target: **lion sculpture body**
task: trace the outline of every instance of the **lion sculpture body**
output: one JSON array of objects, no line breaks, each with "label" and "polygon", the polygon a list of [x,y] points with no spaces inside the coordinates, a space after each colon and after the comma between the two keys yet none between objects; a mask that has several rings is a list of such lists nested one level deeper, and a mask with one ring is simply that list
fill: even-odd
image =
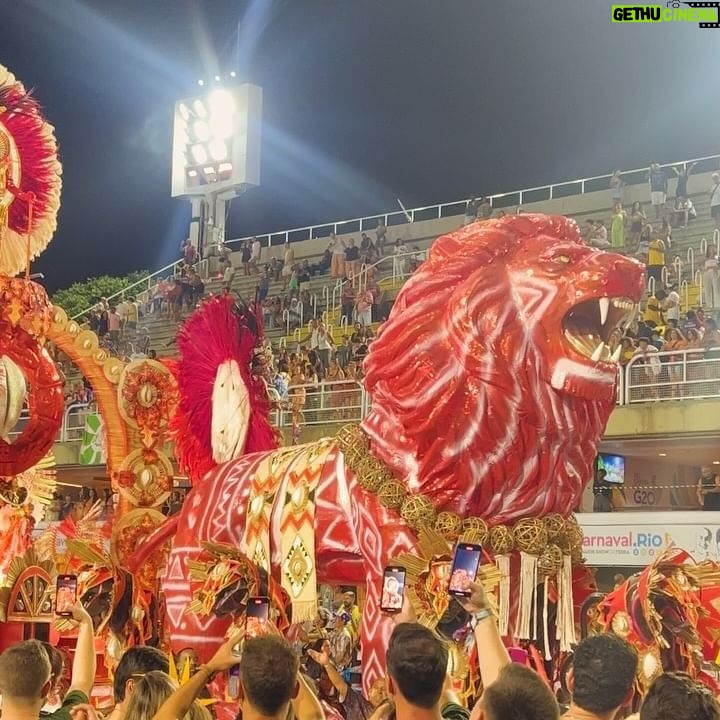
[{"label": "lion sculpture body", "polygon": [[[387,322],[382,327],[366,359],[366,385],[373,407],[361,426],[370,438],[370,452],[387,466],[409,495],[424,495],[439,510],[481,517],[491,524],[558,512],[566,515],[578,504],[584,486],[589,480],[597,445],[615,400],[616,365],[606,344],[613,329],[628,316],[644,289],[642,265],[630,259],[591,249],[581,241],[575,222],[561,217],[522,215],[475,223],[435,241],[429,258],[402,289]],[[315,557],[318,581],[368,586],[362,626],[364,686],[383,674],[387,621],[378,613],[380,577],[388,559],[415,548],[416,535],[397,512],[386,509],[375,494],[362,488],[337,445],[329,440],[315,445],[250,454],[216,467],[195,485],[178,518],[168,568],[163,583],[174,650],[193,645],[203,657],[221,640],[229,620],[197,617],[185,612],[192,595],[186,562],[199,555],[201,542],[231,543],[244,549],[252,485],[263,462],[272,465],[282,455],[285,468],[292,467],[294,453],[310,453],[322,447],[326,454],[315,493]],[[284,532],[279,519],[284,479],[276,491],[265,495],[273,574],[280,576],[285,566],[280,550]]]}]

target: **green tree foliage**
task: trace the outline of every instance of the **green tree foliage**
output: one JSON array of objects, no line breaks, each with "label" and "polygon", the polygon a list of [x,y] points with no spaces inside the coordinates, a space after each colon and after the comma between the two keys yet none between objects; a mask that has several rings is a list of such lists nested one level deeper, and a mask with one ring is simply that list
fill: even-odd
[{"label": "green tree foliage", "polygon": [[[88,309],[98,302],[101,297],[108,297],[117,293],[135,283],[148,277],[148,271],[143,270],[134,272],[124,277],[115,277],[106,275],[90,278],[82,282],[75,283],[68,288],[55,292],[51,299],[53,304],[63,308],[70,318]],[[128,293],[128,297],[146,289],[146,284],[141,284]]]}]

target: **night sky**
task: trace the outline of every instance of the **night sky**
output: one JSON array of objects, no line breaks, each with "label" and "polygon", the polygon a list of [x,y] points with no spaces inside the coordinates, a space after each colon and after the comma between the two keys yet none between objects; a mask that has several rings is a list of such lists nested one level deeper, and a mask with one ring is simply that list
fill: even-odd
[{"label": "night sky", "polygon": [[232,70],[264,88],[263,185],[233,202],[228,238],[396,209],[396,197],[411,207],[635,167],[719,152],[720,98],[717,91],[720,62],[720,30],[700,29],[695,24],[629,25],[611,24],[611,0],[250,0],[3,0],[0,4],[0,60],[37,94],[58,134],[64,167],[64,193],[58,234],[35,268],[46,273],[46,285],[52,290],[91,275],[158,267],[174,259],[185,236],[190,203],[169,199],[171,126],[174,101],[198,91],[197,79]]}]

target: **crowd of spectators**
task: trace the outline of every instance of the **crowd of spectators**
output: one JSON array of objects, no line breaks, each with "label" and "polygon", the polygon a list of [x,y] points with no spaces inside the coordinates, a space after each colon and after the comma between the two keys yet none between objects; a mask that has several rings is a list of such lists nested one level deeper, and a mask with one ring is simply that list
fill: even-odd
[{"label": "crowd of spectators", "polygon": [[170,657],[155,647],[136,645],[125,650],[113,671],[112,704],[99,710],[90,702],[97,672],[92,619],[79,603],[72,608],[72,618],[79,629],[71,670],[66,679],[66,655],[51,644],[28,639],[10,646],[0,656],[0,684],[4,720],[30,720],[41,717],[57,720],[97,720],[103,710],[111,720],[212,720],[215,706],[205,703],[210,681],[243,720],[419,720],[469,720],[473,718],[492,720],[607,720],[627,716],[628,708],[640,706],[637,720],[720,720],[720,705],[709,688],[684,673],[659,671],[639,702],[637,674],[646,668],[631,645],[613,634],[590,635],[577,645],[556,684],[534,670],[526,653],[509,653],[500,635],[496,618],[481,584],[467,581],[468,596],[460,601],[468,616],[467,645],[476,654],[481,685],[464,700],[453,690],[448,643],[438,634],[419,622],[406,595],[400,612],[393,616],[394,627],[386,647],[386,677],[375,683],[366,698],[357,687],[356,657],[361,614],[354,592],[347,592],[330,609],[322,606],[315,621],[290,628],[285,636],[275,627],[273,618],[248,633],[242,617],[231,626],[226,640],[206,663],[200,663],[192,647],[174,657],[174,667],[189,665],[188,679],[179,687],[170,676]]}]

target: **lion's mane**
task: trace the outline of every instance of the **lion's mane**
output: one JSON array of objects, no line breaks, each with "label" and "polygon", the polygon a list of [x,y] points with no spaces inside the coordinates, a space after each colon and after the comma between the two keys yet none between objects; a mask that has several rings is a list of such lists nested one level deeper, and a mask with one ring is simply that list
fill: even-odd
[{"label": "lion's mane", "polygon": [[513,258],[521,252],[526,264],[529,252],[538,254],[554,243],[583,245],[575,222],[562,217],[521,215],[473,224],[436,240],[429,257],[403,287],[365,362],[365,383],[372,399],[371,411],[362,425],[371,437],[373,452],[393,469],[411,491],[428,495],[439,507],[500,522],[556,511],[566,513],[574,509],[589,478],[597,444],[612,408],[612,402],[587,400],[554,390],[547,379],[553,343],[561,342],[560,338],[549,338],[523,320],[514,289],[521,280],[511,278]]}]

